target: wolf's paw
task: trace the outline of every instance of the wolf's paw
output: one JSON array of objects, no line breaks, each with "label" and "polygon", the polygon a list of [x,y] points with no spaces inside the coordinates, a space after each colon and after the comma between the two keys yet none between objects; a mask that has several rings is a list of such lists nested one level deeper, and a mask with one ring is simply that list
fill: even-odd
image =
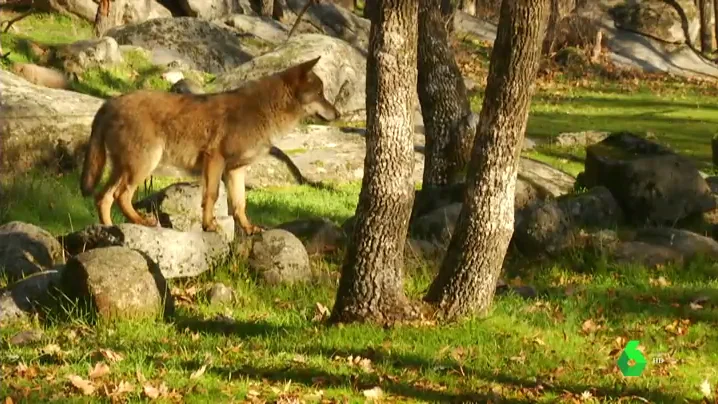
[{"label": "wolf's paw", "polygon": [[150,215],[143,216],[142,219],[142,224],[149,227],[157,227],[158,223],[158,222],[157,218],[153,215],[149,214]]},{"label": "wolf's paw", "polygon": [[249,236],[260,233],[265,230],[265,229],[259,226],[251,224],[251,225],[245,227],[245,226],[242,227],[244,231],[245,234]]},{"label": "wolf's paw", "polygon": [[203,223],[202,225],[203,231],[208,232],[217,232],[219,227],[218,223],[215,217],[208,223]]}]

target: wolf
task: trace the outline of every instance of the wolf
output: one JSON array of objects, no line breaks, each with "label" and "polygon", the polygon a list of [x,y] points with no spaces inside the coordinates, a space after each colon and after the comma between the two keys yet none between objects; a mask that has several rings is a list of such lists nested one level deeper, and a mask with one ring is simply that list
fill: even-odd
[{"label": "wolf", "polygon": [[[297,183],[301,185],[307,185],[321,189],[328,189],[325,185],[319,182],[315,182],[308,179],[304,176],[294,162],[284,151],[272,144],[269,151],[269,155],[285,164],[290,171],[291,174]],[[190,79],[184,78],[174,83],[169,90],[171,92],[189,94],[187,93],[200,94],[204,93],[204,91],[198,83]],[[150,178],[150,184],[152,179]]]},{"label": "wolf", "polygon": [[340,118],[340,112],[325,98],[323,81],[311,70],[321,58],[317,57],[273,74],[262,77],[233,90],[203,94],[180,94],[163,91],[138,90],[105,101],[94,117],[80,181],[82,196],[90,196],[96,188],[108,157],[111,164],[110,176],[104,187],[94,198],[101,225],[112,225],[110,214],[112,204],[117,201],[123,214],[130,222],[153,227],[158,224],[155,216],[143,217],[132,206],[132,197],[138,186],[159,167],[170,166],[186,172],[192,176],[201,176],[202,188],[202,229],[207,232],[217,232],[219,226],[213,212],[219,192],[219,181],[223,180],[227,189],[229,210],[235,222],[235,229],[241,228],[248,236],[263,230],[251,223],[246,214],[246,193],[245,186],[246,170],[253,162],[269,153],[273,137],[282,136],[298,125],[300,120],[314,115],[327,122]]}]

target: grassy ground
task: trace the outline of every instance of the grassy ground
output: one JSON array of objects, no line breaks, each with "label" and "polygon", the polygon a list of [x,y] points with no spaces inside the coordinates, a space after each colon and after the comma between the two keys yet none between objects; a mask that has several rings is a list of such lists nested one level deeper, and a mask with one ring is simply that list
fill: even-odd
[{"label": "grassy ground", "polygon": [[[418,402],[476,401],[481,402],[700,402],[704,389],[718,389],[717,266],[712,262],[695,262],[683,268],[669,266],[651,269],[616,265],[586,253],[548,262],[507,261],[506,278],[518,285],[531,284],[539,291],[537,299],[525,300],[513,294],[499,296],[489,317],[449,326],[429,323],[386,330],[365,325],[326,327],[316,320],[317,303],[331,308],[340,256],[314,260],[312,264],[332,277],[312,285],[272,288],[260,287],[247,276],[243,262],[231,262],[195,279],[170,281],[177,304],[177,314],[166,321],[93,324],[89,315],[74,311],[0,329],[0,398],[12,397],[13,402],[141,401],[158,395],[160,402],[232,402],[250,400],[290,402],[292,397],[314,402],[324,399],[362,402],[382,389],[385,401]],[[714,88],[703,85],[649,77],[608,82],[597,77],[574,79],[559,75],[539,80],[526,135],[547,141],[559,133],[583,130],[631,130],[654,133],[658,139],[706,165],[710,158],[709,144],[717,118]],[[76,173],[58,177],[36,172],[4,185],[0,221],[24,220],[61,234],[97,221],[91,201],[80,197]],[[300,217],[325,216],[339,223],[354,212],[359,186],[355,182],[332,194],[301,187],[249,191],[249,215],[260,224],[271,225]],[[59,17],[38,16],[17,23],[18,32],[0,36],[6,53],[21,35],[49,43],[89,36],[89,28]],[[132,72],[147,66],[142,61],[87,75],[84,91],[103,96],[141,86]],[[623,378],[615,366],[621,349],[629,339],[638,339],[650,363],[641,377]],[[542,146],[529,154],[576,174],[580,169],[583,150]],[[238,301],[226,306],[211,306],[204,295],[208,285],[219,280],[237,290]],[[433,276],[430,264],[407,268],[407,294],[419,298]],[[486,48],[472,43],[464,69],[480,68],[478,81],[485,72]],[[31,327],[43,329],[42,339],[21,347],[8,343],[12,336]],[[473,105],[479,109],[482,94],[473,95]]]}]

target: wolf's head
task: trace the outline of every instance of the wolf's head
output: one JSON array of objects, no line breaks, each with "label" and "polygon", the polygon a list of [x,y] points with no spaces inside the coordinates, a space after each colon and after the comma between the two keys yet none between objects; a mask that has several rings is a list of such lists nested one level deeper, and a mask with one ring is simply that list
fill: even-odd
[{"label": "wolf's head", "polygon": [[339,118],[340,114],[336,109],[324,96],[323,82],[312,70],[321,57],[316,58],[291,67],[288,83],[294,93],[296,98],[300,103],[305,113],[310,116],[317,116],[326,121],[331,121]]}]

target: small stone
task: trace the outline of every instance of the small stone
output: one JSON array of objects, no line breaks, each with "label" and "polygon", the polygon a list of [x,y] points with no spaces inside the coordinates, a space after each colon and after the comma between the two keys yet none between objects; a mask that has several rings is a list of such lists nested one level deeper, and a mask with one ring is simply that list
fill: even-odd
[{"label": "small stone", "polygon": [[8,341],[10,345],[21,346],[30,344],[38,341],[42,339],[43,335],[42,331],[38,330],[26,330],[19,332],[13,336]]},{"label": "small stone", "polygon": [[234,300],[234,290],[227,286],[222,283],[215,283],[210,289],[208,293],[208,299],[211,304],[218,304],[229,303]]}]

